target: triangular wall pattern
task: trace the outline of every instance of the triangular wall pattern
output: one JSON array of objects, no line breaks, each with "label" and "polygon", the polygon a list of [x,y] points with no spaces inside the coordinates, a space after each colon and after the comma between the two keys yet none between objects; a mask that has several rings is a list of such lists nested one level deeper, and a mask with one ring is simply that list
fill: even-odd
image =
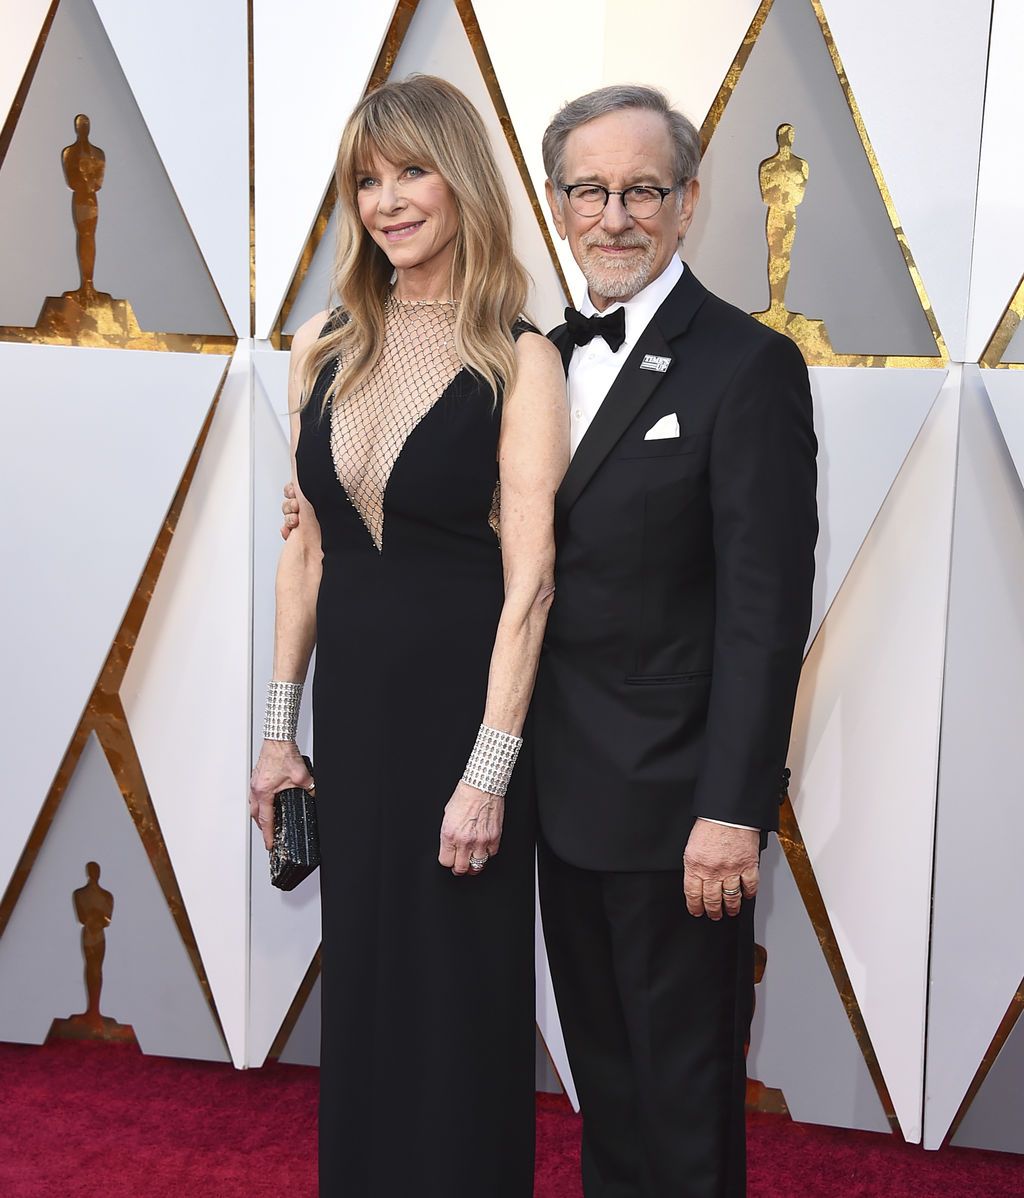
[{"label": "triangular wall pattern", "polygon": [[[937,21],[933,0],[823,0],[822,4],[880,166],[923,279],[952,361],[964,361],[978,165],[986,78],[991,0],[965,0],[945,8]],[[949,171],[948,150],[953,143],[958,146],[958,170]]]},{"label": "triangular wall pattern", "polygon": [[85,864],[94,860],[102,867],[98,883],[114,897],[113,916],[107,929],[100,1008],[103,1014],[133,1028],[141,1049],[149,1054],[227,1061],[227,1053],[143,845],[96,738],[90,737],[0,943],[0,1039],[37,1043],[45,1041],[52,1022],[86,1010],[81,932],[71,893],[86,883]]},{"label": "triangular wall pattern", "polygon": [[286,1042],[279,1058],[282,1063],[315,1066],[319,1066],[320,1054],[321,1020],[321,980],[318,976],[291,1033]]},{"label": "triangular wall pattern", "polygon": [[[3,652],[10,684],[22,698],[6,715],[7,733],[22,749],[9,760],[7,784],[20,801],[8,805],[0,848],[0,893],[6,887],[116,633],[215,394],[225,363],[218,356],[160,353],[119,353],[96,349],[0,344],[3,475],[18,495],[31,496],[32,519],[13,521],[6,537],[12,562],[31,563],[31,583],[6,589]],[[111,497],[131,498],[111,516]],[[60,463],[41,477],[41,463]]]},{"label": "triangular wall pattern", "polygon": [[[926,1146],[937,1147],[945,1137],[1024,972],[1024,950],[1019,927],[1024,891],[1017,849],[1024,837],[1024,811],[1020,803],[1020,779],[1024,773],[1024,628],[1020,617],[1024,583],[1024,492],[983,387],[995,373],[967,365],[964,372],[944,694],[932,927],[925,1138]],[[964,871],[983,861],[985,874],[999,879],[1000,896],[981,920],[963,903]]]},{"label": "triangular wall pattern", "polygon": [[16,95],[21,85],[43,28],[52,0],[19,0],[19,2],[5,5],[3,17],[4,23],[4,36],[0,44],[0,128],[4,124]]},{"label": "triangular wall pattern", "polygon": [[993,0],[982,144],[977,187],[977,209],[973,247],[966,360],[979,360],[1024,272],[1024,222],[1021,218],[1020,194],[1024,193],[1024,132],[1019,117],[1020,64],[1024,55],[1024,7],[1015,0]]},{"label": "triangular wall pattern", "polygon": [[[287,386],[288,354],[267,348],[254,352],[253,495],[253,640],[252,753],[254,761],[262,744],[262,727],[267,681],[272,677],[275,602],[274,581],[283,542],[280,537],[282,488],[292,472],[287,435]],[[319,876],[309,877],[292,892],[284,893],[270,886],[267,853],[255,825],[251,833],[250,982],[247,1060],[250,1065],[262,1065],[292,1004],[321,938]],[[315,757],[312,744],[310,713],[311,686],[306,687],[297,739],[302,751]]]},{"label": "triangular wall pattern", "polygon": [[995,370],[982,372],[982,377],[1009,452],[1022,482],[1024,482],[1024,372]]},{"label": "triangular wall pattern", "polygon": [[946,370],[868,371],[852,368],[814,368],[810,372],[814,409],[814,426],[818,441],[818,506],[820,529],[816,550],[816,568],[810,639],[816,634],[932,406],[946,376]]},{"label": "triangular wall pattern", "polygon": [[255,235],[258,282],[256,301],[256,337],[267,338],[271,332],[331,175],[343,125],[362,93],[395,10],[393,0],[370,4],[342,5],[330,0],[299,0],[286,6],[274,0],[254,0]]},{"label": "triangular wall pattern", "polygon": [[810,0],[775,0],[712,136],[701,170],[702,196],[683,253],[701,279],[717,293],[751,313],[768,307],[765,208],[759,187],[759,164],[776,153],[776,128],[786,122],[795,127],[794,152],[809,164],[809,180],[797,214],[791,273],[786,300],[788,308],[825,321],[836,353],[936,357],[938,350],[852,116]]},{"label": "triangular wall pattern", "polygon": [[247,788],[250,760],[250,696],[249,692],[250,354],[244,342],[233,357],[212,425],[120,693],[233,1060],[240,1066],[244,1059],[246,1008],[248,847]]},{"label": "triangular wall pattern", "polygon": [[[397,80],[415,72],[436,74],[457,85],[477,108],[484,121],[511,200],[517,252],[532,277],[533,284],[527,310],[544,331],[561,322],[566,300],[535,212],[524,185],[454,0],[420,0],[404,37],[390,76]],[[293,333],[305,320],[326,306],[337,231],[334,213],[317,248],[282,330],[287,334]]]},{"label": "triangular wall pattern", "polygon": [[[913,1143],[920,1139],[933,827],[957,430],[959,371],[953,370],[808,654],[799,688],[790,759],[794,777],[793,805],[851,982],[904,1135]],[[871,879],[899,879],[897,897],[890,886],[871,885]]]},{"label": "triangular wall pattern", "polygon": [[1024,1087],[1021,1080],[1024,1076],[1024,1020],[1019,1018],[951,1142],[955,1146],[1024,1154]]},{"label": "triangular wall pattern", "polygon": [[91,142],[106,154],[105,176],[100,190],[95,282],[98,289],[131,301],[142,329],[188,333],[228,334],[231,328],[217,292],[158,153],[91,0],[61,0],[0,175],[0,224],[17,234],[0,240],[0,275],[5,279],[0,308],[0,325],[34,326],[44,298],[79,287],[70,192],[62,172],[61,150],[75,141],[74,117],[81,112],[91,117]]},{"label": "triangular wall pattern", "polygon": [[249,226],[248,63],[244,33],[247,21],[246,0],[212,4],[204,0],[177,0],[172,19],[161,20],[156,30],[152,8],[129,0],[94,0],[100,17],[236,331],[242,337],[249,332],[250,271]]},{"label": "triangular wall pattern", "polygon": [[749,1076],[783,1093],[789,1112],[797,1121],[883,1132],[890,1130],[879,1098],[789,866],[776,838],[772,838],[761,859],[761,878],[755,914],[755,938],[768,951],[764,980],[756,988],[756,1005],[748,1064]]}]

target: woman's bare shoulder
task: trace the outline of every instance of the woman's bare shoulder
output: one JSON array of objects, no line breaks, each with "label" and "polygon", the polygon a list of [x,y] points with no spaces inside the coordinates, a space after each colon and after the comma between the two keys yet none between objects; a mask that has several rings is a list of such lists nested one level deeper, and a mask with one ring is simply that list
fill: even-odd
[{"label": "woman's bare shoulder", "polygon": [[516,339],[516,354],[520,365],[535,365],[543,368],[557,365],[561,369],[561,357],[559,351],[549,339],[538,331],[524,330]]}]

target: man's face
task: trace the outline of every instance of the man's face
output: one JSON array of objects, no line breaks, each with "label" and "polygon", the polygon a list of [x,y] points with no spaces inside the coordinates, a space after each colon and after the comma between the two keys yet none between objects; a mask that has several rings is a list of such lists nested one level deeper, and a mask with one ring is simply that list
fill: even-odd
[{"label": "man's face", "polygon": [[[586,278],[592,303],[601,312],[613,302],[628,300],[664,271],[689,225],[699,193],[696,180],[666,196],[660,210],[650,217],[636,218],[624,209],[621,196],[611,195],[603,211],[594,216],[580,216],[572,208],[565,193],[555,191],[550,180],[546,184],[547,197],[559,236],[568,240],[571,252]],[[565,184],[596,183],[614,192],[640,184],[669,187],[680,182],[673,177],[674,152],[667,123],[661,114],[641,109],[626,109],[603,115],[573,130],[567,138],[564,158]]]}]

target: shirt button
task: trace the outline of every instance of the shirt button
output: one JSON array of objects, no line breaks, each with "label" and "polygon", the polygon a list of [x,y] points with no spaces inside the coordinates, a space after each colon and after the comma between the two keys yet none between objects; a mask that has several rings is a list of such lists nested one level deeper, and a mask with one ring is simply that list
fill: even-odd
[{"label": "shirt button", "polygon": [[574,415],[577,420],[582,419],[583,414],[581,409],[576,409]]}]

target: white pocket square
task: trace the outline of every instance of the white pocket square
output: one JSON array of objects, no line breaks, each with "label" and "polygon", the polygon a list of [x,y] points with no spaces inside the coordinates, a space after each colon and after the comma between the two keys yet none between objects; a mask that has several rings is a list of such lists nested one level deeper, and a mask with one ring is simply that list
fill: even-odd
[{"label": "white pocket square", "polygon": [[677,414],[670,413],[657,421],[647,432],[644,437],[645,441],[674,438],[678,438],[681,434]]}]

